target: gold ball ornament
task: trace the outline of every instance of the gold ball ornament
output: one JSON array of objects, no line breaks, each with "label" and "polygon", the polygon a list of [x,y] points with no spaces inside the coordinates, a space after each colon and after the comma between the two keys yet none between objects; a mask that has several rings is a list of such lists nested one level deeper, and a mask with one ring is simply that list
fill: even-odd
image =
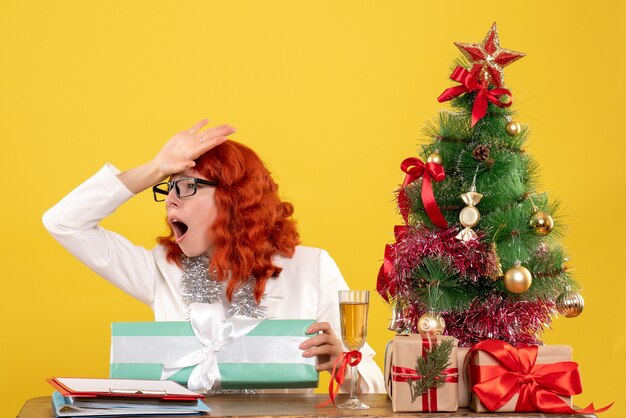
[{"label": "gold ball ornament", "polygon": [[531,229],[537,234],[540,235],[548,235],[552,230],[554,226],[554,222],[551,216],[545,212],[538,210],[532,214],[529,224]]},{"label": "gold ball ornament", "polygon": [[507,290],[513,293],[522,293],[528,290],[532,283],[532,275],[528,269],[520,265],[519,261],[515,266],[510,268],[504,273],[503,280],[505,286]]},{"label": "gold ball ornament", "polygon": [[445,327],[445,322],[444,318],[440,315],[433,312],[426,312],[418,319],[418,323],[417,325],[419,334],[423,334],[440,335],[444,333]]},{"label": "gold ball ornament", "polygon": [[582,296],[578,292],[571,290],[568,286],[564,292],[557,298],[556,303],[556,307],[559,313],[563,316],[567,318],[572,318],[577,316],[581,314],[584,308],[584,300]]},{"label": "gold ball ornament", "polygon": [[521,131],[521,127],[520,123],[511,120],[506,124],[505,128],[506,132],[509,136],[518,136]]},{"label": "gold ball ornament", "polygon": [[441,155],[437,152],[440,150],[436,150],[428,156],[427,161],[428,162],[433,162],[440,165],[444,162],[443,161]]}]

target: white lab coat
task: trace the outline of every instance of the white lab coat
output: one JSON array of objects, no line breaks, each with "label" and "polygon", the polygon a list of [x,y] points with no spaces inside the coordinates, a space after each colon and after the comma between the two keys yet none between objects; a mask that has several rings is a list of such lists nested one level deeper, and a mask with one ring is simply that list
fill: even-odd
[{"label": "white lab coat", "polygon": [[[121,205],[134,196],[116,176],[119,172],[114,166],[106,165],[97,173],[75,189],[43,215],[43,223],[53,237],[75,256],[94,271],[119,288],[152,308],[156,321],[175,321],[186,320],[187,306],[180,295],[182,271],[177,265],[167,261],[164,248],[158,244],[151,250],[135,245],[122,236],[99,226],[100,221],[110,215]],[[319,322],[329,322],[335,333],[340,337],[340,329],[337,292],[348,288],[335,262],[325,250],[310,247],[298,246],[292,258],[277,256],[273,258],[274,264],[283,268],[278,278],[268,279],[265,296],[262,301],[269,318],[284,319],[314,319]],[[367,343],[362,349],[363,359],[359,366],[361,378],[361,391],[365,393],[384,393],[383,378],[380,369],[373,360],[374,352]],[[226,317],[230,305],[224,294],[222,302]]]}]

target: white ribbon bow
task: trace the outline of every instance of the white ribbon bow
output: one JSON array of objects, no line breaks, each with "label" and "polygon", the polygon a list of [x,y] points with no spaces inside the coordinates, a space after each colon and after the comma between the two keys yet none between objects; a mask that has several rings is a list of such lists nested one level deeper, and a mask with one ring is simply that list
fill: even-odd
[{"label": "white ribbon bow", "polygon": [[187,386],[191,391],[216,389],[221,386],[221,379],[215,353],[219,351],[225,346],[246,335],[264,319],[236,315],[224,320],[223,307],[216,304],[194,303],[190,305],[191,310],[190,321],[194,334],[204,347],[190,353],[177,360],[164,363],[161,379],[167,379],[185,367],[196,365],[188,379]]}]

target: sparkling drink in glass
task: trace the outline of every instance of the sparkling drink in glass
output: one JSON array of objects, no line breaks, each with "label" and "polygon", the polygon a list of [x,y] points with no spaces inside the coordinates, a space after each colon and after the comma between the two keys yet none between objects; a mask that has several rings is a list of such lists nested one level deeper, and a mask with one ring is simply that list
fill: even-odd
[{"label": "sparkling drink in glass", "polygon": [[[361,290],[347,290],[343,291],[339,291],[339,302],[342,340],[345,346],[351,351],[357,351],[361,349],[365,343],[367,334],[367,321],[369,301],[369,291]],[[352,377],[351,382],[350,397],[345,403],[338,405],[338,408],[353,409],[367,409],[370,407],[363,403],[356,396],[358,376],[357,365],[352,368]]]}]

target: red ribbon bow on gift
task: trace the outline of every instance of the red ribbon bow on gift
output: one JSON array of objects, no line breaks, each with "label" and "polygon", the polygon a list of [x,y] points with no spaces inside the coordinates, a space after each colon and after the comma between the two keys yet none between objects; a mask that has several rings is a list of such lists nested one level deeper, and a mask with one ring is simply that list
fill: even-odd
[{"label": "red ribbon bow on gift", "polygon": [[446,221],[437,205],[433,192],[432,185],[432,180],[439,182],[445,179],[445,172],[442,165],[434,162],[427,162],[425,165],[419,158],[411,157],[404,160],[401,164],[401,169],[406,175],[398,197],[398,201],[401,213],[405,221],[408,225],[408,219],[409,203],[404,189],[408,185],[423,176],[423,180],[421,192],[422,201],[426,212],[430,220],[439,228],[444,229],[448,227],[447,221]]},{"label": "red ribbon bow on gift", "polygon": [[508,107],[512,105],[512,100],[506,103],[500,101],[498,96],[507,95],[511,96],[511,92],[507,89],[501,88],[497,88],[490,90],[485,86],[481,85],[477,79],[468,71],[464,67],[457,66],[449,78],[462,84],[461,85],[446,89],[437,99],[440,103],[457,97],[464,93],[477,91],[472,110],[471,126],[473,127],[479,120],[485,116],[488,106],[488,101],[499,107]]},{"label": "red ribbon bow on gift", "polygon": [[603,412],[610,408],[612,404],[600,409],[595,409],[593,403],[581,410],[574,410],[558,396],[570,396],[582,393],[582,386],[577,363],[569,361],[546,364],[536,364],[538,350],[537,346],[514,347],[506,342],[495,340],[485,340],[475,345],[469,350],[466,358],[469,359],[472,352],[479,350],[484,351],[501,364],[486,366],[470,365],[470,379],[472,383],[472,390],[478,397],[485,407],[491,411],[496,411],[508,402],[516,394],[520,394],[514,412],[525,412],[538,411],[546,413],[582,414]]},{"label": "red ribbon bow on gift", "polygon": [[[334,364],[329,385],[329,395],[330,399],[316,407],[322,407],[332,403],[335,407],[335,398],[340,389],[340,386],[344,383],[347,366],[353,367],[359,364],[362,358],[362,355],[357,349],[349,352],[343,352],[336,360]],[[337,382],[337,386],[335,388],[335,381]]]}]

